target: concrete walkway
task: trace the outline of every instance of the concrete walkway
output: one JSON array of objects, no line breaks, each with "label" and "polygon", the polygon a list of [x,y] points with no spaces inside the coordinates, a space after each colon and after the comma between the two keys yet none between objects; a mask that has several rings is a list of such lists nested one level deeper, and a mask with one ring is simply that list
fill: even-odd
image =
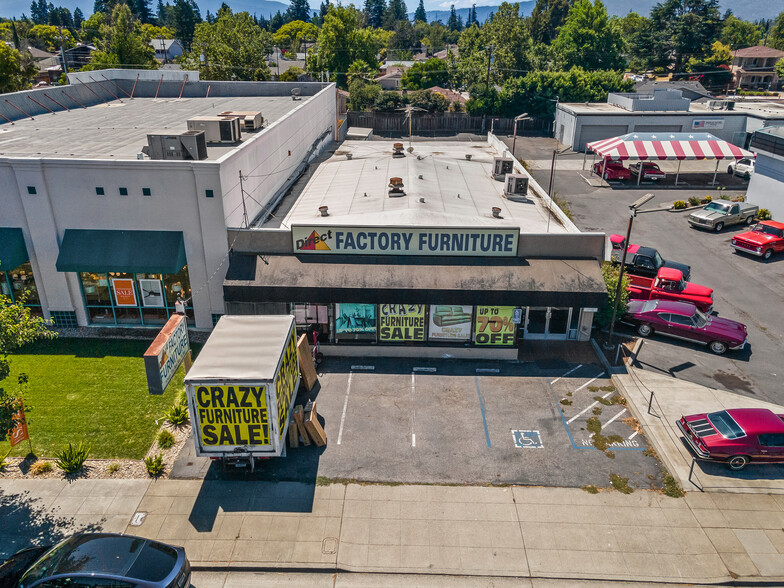
[{"label": "concrete walkway", "polygon": [[79,529],[121,531],[184,545],[197,571],[225,571],[230,569],[362,572],[671,582],[714,583],[738,577],[784,584],[784,496],[742,495],[690,492],[685,499],[673,499],[645,490],[628,495],[607,491],[593,496],[579,489],[520,487],[365,486],[358,484],[318,486],[304,484],[232,481],[76,481],[69,484],[55,480],[23,481],[0,480],[0,544],[4,555],[34,541],[50,541]]}]

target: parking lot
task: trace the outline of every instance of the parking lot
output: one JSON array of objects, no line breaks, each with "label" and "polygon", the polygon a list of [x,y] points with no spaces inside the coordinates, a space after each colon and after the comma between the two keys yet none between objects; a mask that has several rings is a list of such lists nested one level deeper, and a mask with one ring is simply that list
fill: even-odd
[{"label": "parking lot", "polygon": [[[499,362],[391,360],[369,360],[327,359],[320,367],[319,385],[313,393],[328,439],[327,448],[303,447],[289,450],[287,458],[265,461],[255,475],[262,479],[311,481],[317,477],[386,483],[519,484],[580,487],[586,485],[609,486],[611,473],[621,475],[636,489],[662,485],[659,462],[643,453],[648,443],[628,419],[630,415],[619,401],[607,375],[599,365],[561,362]],[[607,443],[606,452],[595,448],[587,420],[593,418],[592,431],[601,423],[600,438]],[[220,476],[215,465],[206,476]]]},{"label": "parking lot", "polygon": [[[737,226],[724,229],[720,234],[691,228],[686,220],[687,212],[661,212],[638,214],[634,224],[631,242],[657,248],[664,258],[692,265],[692,282],[714,288],[715,312],[721,316],[741,321],[748,326],[750,347],[742,351],[717,357],[701,346],[655,335],[644,344],[639,359],[639,367],[671,375],[704,385],[721,388],[770,402],[784,404],[784,390],[780,383],[784,370],[780,362],[784,354],[784,315],[780,311],[784,302],[784,256],[777,256],[767,262],[753,257],[734,253],[730,246],[732,236],[746,230]],[[608,233],[625,233],[628,217],[628,205],[640,197],[642,189],[657,196],[647,207],[653,207],[677,200],[687,200],[691,196],[720,198],[745,194],[745,182],[720,172],[718,189],[674,189],[650,183],[640,188],[616,184],[609,188],[588,185],[580,169],[581,155],[564,155],[555,176],[554,192],[569,202],[575,223],[583,230],[599,230]],[[518,138],[518,155],[537,161],[548,160],[552,153],[553,139],[525,139],[523,149]],[[534,177],[545,186],[549,180],[549,170],[532,165]],[[620,331],[633,336],[633,330]]]}]

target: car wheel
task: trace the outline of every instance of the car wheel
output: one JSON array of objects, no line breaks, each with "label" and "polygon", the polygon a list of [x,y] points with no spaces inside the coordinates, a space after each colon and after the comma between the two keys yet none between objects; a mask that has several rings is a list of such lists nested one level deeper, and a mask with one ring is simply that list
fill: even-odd
[{"label": "car wheel", "polygon": [[637,330],[638,334],[643,337],[647,337],[653,334],[654,330],[651,325],[643,323],[643,324],[638,325]]},{"label": "car wheel", "polygon": [[733,168],[730,164],[727,169],[727,173],[731,175],[733,174]]},{"label": "car wheel", "polygon": [[743,177],[744,177],[745,180],[750,180],[750,173],[746,172]]},{"label": "car wheel", "polygon": [[724,223],[722,222],[720,222],[716,224],[714,228],[716,232],[720,232],[722,231],[724,227]]},{"label": "car wheel", "polygon": [[727,345],[720,341],[714,341],[709,344],[710,350],[715,354],[720,355],[724,354],[727,350]]},{"label": "car wheel", "polygon": [[768,249],[764,252],[763,257],[765,260],[769,260],[772,257],[773,251],[772,249]]},{"label": "car wheel", "polygon": [[748,226],[752,225],[754,221],[754,216],[752,215],[748,217],[747,218],[745,222]]},{"label": "car wheel", "polygon": [[609,176],[608,172],[605,171],[603,176],[604,180],[609,181]]},{"label": "car wheel", "polygon": [[741,455],[737,455],[729,458],[727,463],[730,469],[734,471],[740,471],[748,464],[750,460],[747,456]]}]

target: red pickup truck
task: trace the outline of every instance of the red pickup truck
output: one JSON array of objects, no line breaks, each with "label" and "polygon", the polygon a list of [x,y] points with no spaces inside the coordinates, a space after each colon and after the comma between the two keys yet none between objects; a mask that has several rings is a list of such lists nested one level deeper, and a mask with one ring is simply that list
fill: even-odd
[{"label": "red pickup truck", "polygon": [[750,231],[745,233],[739,234],[732,238],[731,245],[736,251],[750,254],[761,257],[767,260],[775,253],[784,251],[784,223],[772,221],[761,221]]},{"label": "red pickup truck", "polygon": [[693,302],[702,312],[710,312],[713,306],[713,289],[691,283],[684,280],[683,273],[679,270],[663,267],[658,272],[656,278],[648,278],[629,274],[630,282],[628,289],[631,299],[656,300],[654,299]]}]

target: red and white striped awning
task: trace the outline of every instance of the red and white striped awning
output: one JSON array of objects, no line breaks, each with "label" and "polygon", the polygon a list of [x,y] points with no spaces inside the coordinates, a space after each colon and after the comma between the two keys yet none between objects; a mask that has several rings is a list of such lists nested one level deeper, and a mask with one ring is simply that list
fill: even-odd
[{"label": "red and white striped awning", "polygon": [[668,133],[631,133],[618,137],[587,143],[586,149],[594,152],[604,159],[617,160],[687,160],[756,158],[755,154],[716,137],[709,133]]}]

